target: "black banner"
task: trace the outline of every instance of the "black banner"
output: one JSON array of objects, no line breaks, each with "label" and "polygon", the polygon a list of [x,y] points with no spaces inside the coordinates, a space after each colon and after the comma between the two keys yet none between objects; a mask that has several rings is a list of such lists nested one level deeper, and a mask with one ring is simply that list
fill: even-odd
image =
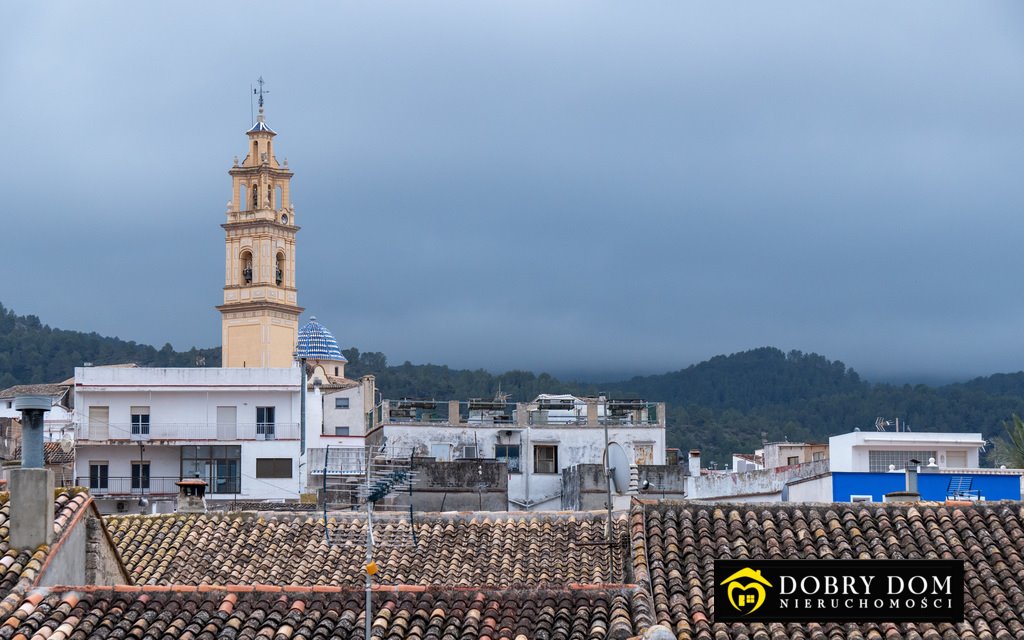
[{"label": "black banner", "polygon": [[714,622],[961,622],[964,616],[964,565],[962,561],[933,560],[714,560],[715,601]]}]

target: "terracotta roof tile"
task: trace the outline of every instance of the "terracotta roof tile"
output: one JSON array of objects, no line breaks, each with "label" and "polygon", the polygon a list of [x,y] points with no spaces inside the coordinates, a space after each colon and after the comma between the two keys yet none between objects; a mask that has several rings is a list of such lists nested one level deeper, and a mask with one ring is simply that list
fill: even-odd
[{"label": "terracotta roof tile", "polygon": [[[365,518],[348,514],[329,518],[327,529],[334,543],[327,542],[323,518],[282,515],[267,518],[236,514],[179,514],[160,516],[120,516],[108,518],[107,525],[128,571],[138,584],[362,585],[365,554]],[[620,515],[616,527],[619,545],[609,549],[604,542],[605,518],[599,513],[572,514],[436,514],[415,516],[416,545],[412,544],[408,518],[382,518],[375,520],[376,539],[401,539],[403,543],[379,545],[375,558],[380,570],[374,581],[383,584],[441,585],[501,588],[585,583],[623,582],[626,573],[625,518]]]},{"label": "terracotta roof tile", "polygon": [[[644,586],[648,601],[635,609],[650,607],[657,622],[672,627],[680,637],[718,639],[743,638],[772,640],[854,638],[872,639],[907,638],[939,640],[959,638],[1008,640],[1024,637],[1024,510],[1020,502],[951,506],[928,503],[907,506],[842,504],[702,505],[682,502],[634,503],[629,522],[634,580]],[[713,624],[713,561],[728,558],[780,559],[837,558],[916,558],[965,560],[965,623],[956,624]]]},{"label": "terracotta roof tile", "polygon": [[[364,633],[364,592],[346,590],[263,593],[229,593],[223,590],[206,592],[167,587],[151,592],[76,588],[41,590],[26,598],[0,631],[0,638],[47,637],[51,640],[96,637],[147,638],[173,637],[214,638],[362,638]],[[632,608],[639,590],[629,586],[613,586],[580,590],[462,591],[432,589],[413,592],[378,591],[373,594],[374,612],[371,624],[374,637],[402,640],[458,640],[476,638],[580,639],[601,638],[624,639],[638,635]]]},{"label": "terracotta roof tile", "polygon": [[[68,465],[74,463],[74,450],[66,452],[62,450],[59,442],[44,442],[44,465]],[[13,455],[13,459],[20,459],[21,455],[21,445],[18,443]]]}]

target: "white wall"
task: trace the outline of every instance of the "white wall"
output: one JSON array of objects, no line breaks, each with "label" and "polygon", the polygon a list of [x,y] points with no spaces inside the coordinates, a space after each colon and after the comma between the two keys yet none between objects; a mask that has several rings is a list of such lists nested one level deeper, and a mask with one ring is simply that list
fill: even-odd
[{"label": "white wall", "polygon": [[811,479],[788,485],[788,502],[818,502],[829,503],[833,502],[832,478],[830,474],[815,477]]},{"label": "white wall", "polygon": [[[382,427],[388,446],[402,452],[411,451],[416,455],[431,456],[431,444],[449,444],[456,451],[464,445],[476,445],[480,457],[494,458],[496,444],[520,444],[520,473],[510,473],[508,487],[510,500],[520,502],[528,500],[532,503],[543,502],[533,508],[560,509],[561,469],[577,464],[603,462],[604,433],[602,428],[584,427],[518,427],[514,425],[483,426],[413,425],[388,423]],[[665,464],[665,429],[660,427],[621,427],[609,426],[609,439],[622,445],[633,459],[636,445],[645,444],[653,446],[653,464]],[[533,450],[535,445],[557,445],[559,472],[550,474],[533,472]]]},{"label": "white wall", "polygon": [[216,439],[217,406],[233,406],[237,408],[238,439],[253,437],[257,407],[274,406],[278,437],[297,437],[299,418],[299,369],[211,368],[176,369],[172,368],[92,368],[76,368],[75,417],[80,439],[88,439],[89,408],[93,406],[109,406],[110,438],[128,438],[130,434],[131,406],[149,406],[151,439],[156,440],[165,437],[192,439]]},{"label": "white wall", "polygon": [[[329,391],[324,394],[317,393],[317,402],[322,408],[322,415],[323,435],[335,437],[335,427],[349,427],[349,436],[364,436],[365,430],[363,387],[360,385],[352,388],[336,391]],[[335,398],[347,398],[349,402],[349,409],[337,409]]]},{"label": "white wall", "polygon": [[[892,432],[853,432],[831,437],[829,441],[829,455],[832,471],[850,471],[865,472],[869,471],[869,453],[873,451],[896,450],[919,450],[936,451],[938,458],[936,462],[940,468],[946,468],[949,452],[965,453],[967,458],[966,468],[977,468],[979,464],[979,448],[985,445],[981,433]],[[922,460],[922,464],[927,464],[928,460]]]}]

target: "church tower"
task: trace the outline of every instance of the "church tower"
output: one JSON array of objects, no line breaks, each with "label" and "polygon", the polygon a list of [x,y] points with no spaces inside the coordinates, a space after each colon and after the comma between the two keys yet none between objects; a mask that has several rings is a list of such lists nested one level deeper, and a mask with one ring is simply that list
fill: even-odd
[{"label": "church tower", "polygon": [[287,166],[287,159],[280,165],[273,153],[273,138],[277,135],[264,121],[262,82],[260,78],[259,114],[256,122],[248,132],[248,154],[240,165],[236,156],[233,166],[229,172],[232,178],[232,200],[228,203],[227,220],[222,226],[226,232],[226,269],[223,304],[216,308],[222,313],[222,367],[291,367],[298,334],[298,320],[303,309],[297,305],[296,270],[296,223],[289,190],[292,173]]}]

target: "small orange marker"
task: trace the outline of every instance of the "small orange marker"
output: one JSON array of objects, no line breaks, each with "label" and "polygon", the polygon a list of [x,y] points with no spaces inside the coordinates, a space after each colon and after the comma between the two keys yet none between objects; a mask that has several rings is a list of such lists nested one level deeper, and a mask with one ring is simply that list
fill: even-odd
[{"label": "small orange marker", "polygon": [[370,561],[366,566],[365,564],[365,569],[368,575],[372,576],[376,574],[378,570],[378,564],[374,561]]}]

